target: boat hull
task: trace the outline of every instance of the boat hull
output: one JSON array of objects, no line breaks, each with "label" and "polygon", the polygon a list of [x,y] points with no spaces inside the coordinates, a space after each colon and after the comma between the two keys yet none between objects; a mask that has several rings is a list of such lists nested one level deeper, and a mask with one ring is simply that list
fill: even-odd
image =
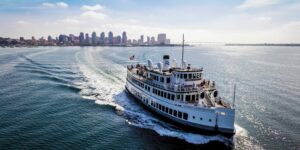
[{"label": "boat hull", "polygon": [[[227,136],[231,136],[235,133],[234,128],[223,128],[216,126],[209,126],[186,121],[187,120],[180,119],[173,117],[172,116],[167,114],[152,107],[151,106],[149,101],[145,101],[144,96],[139,93],[143,93],[143,91],[131,83],[127,81],[126,85],[125,87],[128,94],[130,95],[145,108],[156,115],[165,120],[173,124],[182,129],[194,132],[205,134],[213,134],[220,133]],[[148,95],[145,97],[152,97],[148,99],[151,100],[156,99],[153,97],[150,96],[152,95]],[[156,101],[158,101],[157,98]]]}]

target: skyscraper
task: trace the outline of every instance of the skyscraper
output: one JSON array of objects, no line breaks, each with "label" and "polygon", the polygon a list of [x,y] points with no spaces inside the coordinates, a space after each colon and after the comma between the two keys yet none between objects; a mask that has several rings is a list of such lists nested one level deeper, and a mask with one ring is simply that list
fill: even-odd
[{"label": "skyscraper", "polygon": [[53,40],[51,36],[49,34],[47,41],[48,39],[48,43],[52,43],[52,39]]},{"label": "skyscraper", "polygon": [[116,39],[115,44],[119,44],[118,45],[122,43],[122,39],[121,36],[117,36]]},{"label": "skyscraper", "polygon": [[96,45],[97,43],[97,37],[96,32],[93,32],[92,35],[92,45]]},{"label": "skyscraper", "polygon": [[140,43],[138,44],[143,45],[144,43],[144,35],[141,35],[140,38]]},{"label": "skyscraper", "polygon": [[155,37],[153,35],[151,38],[151,45],[155,45],[156,44]]},{"label": "skyscraper", "polygon": [[127,43],[127,37],[126,32],[123,32],[122,35],[122,44],[126,45]]},{"label": "skyscraper", "polygon": [[89,35],[87,32],[85,35],[85,44],[89,44],[88,45],[90,44],[90,40]]},{"label": "skyscraper", "polygon": [[101,45],[105,44],[105,33],[103,31],[100,35],[100,44],[103,44]]},{"label": "skyscraper", "polygon": [[113,32],[110,31],[108,34],[108,38],[109,44],[113,45],[114,44],[113,41],[114,41],[113,38]]},{"label": "skyscraper", "polygon": [[165,33],[162,33],[158,34],[157,40],[158,44],[163,44],[161,45],[166,44],[166,34]]},{"label": "skyscraper", "polygon": [[150,42],[150,38],[151,37],[147,36],[147,45],[148,45],[152,44]]},{"label": "skyscraper", "polygon": [[84,33],[82,32],[80,32],[79,39],[80,45],[84,44]]}]

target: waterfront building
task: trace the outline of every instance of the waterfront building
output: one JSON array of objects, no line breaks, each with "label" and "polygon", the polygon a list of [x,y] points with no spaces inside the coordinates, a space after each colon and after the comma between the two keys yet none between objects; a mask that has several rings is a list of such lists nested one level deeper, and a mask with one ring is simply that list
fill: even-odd
[{"label": "waterfront building", "polygon": [[88,33],[86,33],[85,36],[85,44],[89,45],[90,43],[90,38]]},{"label": "waterfront building", "polygon": [[150,37],[148,35],[147,37],[147,45],[151,45],[150,41]]},{"label": "waterfront building", "polygon": [[103,45],[105,44],[105,33],[103,32],[101,32],[100,37],[100,44]]},{"label": "waterfront building", "polygon": [[122,44],[126,45],[127,43],[127,37],[126,32],[123,32],[122,35]]},{"label": "waterfront building", "polygon": [[108,34],[108,43],[112,45],[114,44],[113,41],[114,41],[113,38],[114,40],[113,36],[113,32],[110,31]]},{"label": "waterfront building", "polygon": [[96,45],[97,43],[97,37],[96,32],[93,32],[92,35],[92,45]]},{"label": "waterfront building", "polygon": [[156,37],[152,36],[150,42],[151,40],[151,45],[155,45],[156,43],[155,38]]},{"label": "waterfront building", "polygon": [[140,36],[139,45],[143,45],[144,43],[144,35],[142,35]]},{"label": "waterfront building", "polygon": [[158,35],[157,40],[158,44],[162,44],[160,45],[166,44],[166,34],[165,33],[161,33],[159,34]]},{"label": "waterfront building", "polygon": [[84,39],[85,41],[84,37],[84,33],[82,31],[79,36],[79,41],[81,46],[82,45],[84,44]]}]

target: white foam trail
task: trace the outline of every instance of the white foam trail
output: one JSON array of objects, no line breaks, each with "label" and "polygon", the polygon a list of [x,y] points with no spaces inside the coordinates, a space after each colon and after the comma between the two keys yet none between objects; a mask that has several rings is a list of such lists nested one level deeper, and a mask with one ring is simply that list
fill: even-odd
[{"label": "white foam trail", "polygon": [[[93,59],[90,51],[86,50],[84,55],[84,59],[90,62],[84,62],[79,57],[79,53],[75,54],[78,61],[78,65],[79,69],[88,80],[80,85],[83,87],[80,93],[83,97],[83,98],[95,100],[95,103],[102,105],[109,105],[115,107],[127,120],[130,125],[153,130],[162,136],[166,136],[173,137],[184,140],[190,143],[197,144],[203,144],[207,143],[211,141],[219,141],[224,143],[228,146],[233,140],[220,135],[216,135],[210,136],[191,133],[174,128],[170,125],[153,117],[150,113],[146,111],[141,107],[136,104],[129,99],[124,91],[124,82],[120,82],[120,80],[114,80],[115,77],[110,75],[107,79],[108,74],[103,75],[103,71],[100,72],[97,67],[93,66],[92,61]],[[120,76],[126,76],[126,71],[125,73]],[[124,68],[122,66],[117,66]]]}]

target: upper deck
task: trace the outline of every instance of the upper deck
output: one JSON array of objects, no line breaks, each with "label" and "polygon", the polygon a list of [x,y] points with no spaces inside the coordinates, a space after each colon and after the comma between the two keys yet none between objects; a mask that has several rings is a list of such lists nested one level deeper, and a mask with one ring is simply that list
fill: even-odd
[{"label": "upper deck", "polygon": [[[153,67],[150,63],[148,66],[142,64],[132,65],[127,66],[127,79],[133,82],[138,85],[142,85],[142,89],[143,88],[151,85],[151,92],[150,89],[147,91],[165,98],[169,96],[165,94],[170,94],[169,99],[184,104],[195,106],[202,105],[200,106],[216,107],[220,107],[229,108],[230,106],[229,104],[224,102],[218,95],[218,91],[216,90],[214,81],[204,80],[202,76],[203,69],[191,68],[190,65],[185,68],[180,68],[175,66],[162,68],[158,63],[158,67]],[[157,93],[157,91],[161,91]],[[159,93],[162,92],[163,94]]]}]

